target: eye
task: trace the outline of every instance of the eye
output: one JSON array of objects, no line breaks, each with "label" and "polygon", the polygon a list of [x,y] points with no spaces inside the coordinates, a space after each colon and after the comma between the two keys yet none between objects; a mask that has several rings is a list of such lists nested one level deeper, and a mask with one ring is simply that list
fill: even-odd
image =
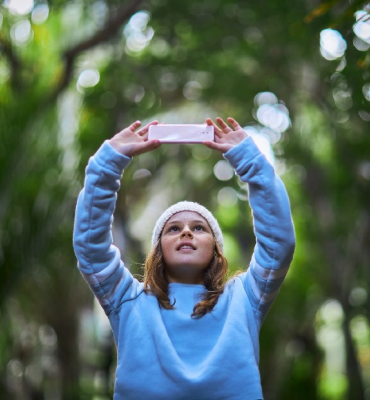
[{"label": "eye", "polygon": [[195,226],[194,230],[197,231],[203,231],[204,229],[205,228],[201,225],[196,225],[198,226]]},{"label": "eye", "polygon": [[168,230],[168,232],[175,232],[179,230],[178,226],[171,226]]}]

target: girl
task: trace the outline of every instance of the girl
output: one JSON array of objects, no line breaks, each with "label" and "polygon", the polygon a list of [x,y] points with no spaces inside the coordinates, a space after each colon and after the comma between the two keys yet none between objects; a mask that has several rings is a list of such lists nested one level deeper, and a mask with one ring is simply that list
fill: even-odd
[{"label": "girl", "polygon": [[85,186],[78,197],[74,236],[74,244],[79,269],[107,314],[111,324],[118,354],[114,399],[227,400],[255,400],[263,398],[258,366],[259,358],[259,329],[283,281],[293,257],[295,239],[288,198],[282,182],[275,174],[273,168],[248,135],[234,119],[228,118],[231,127],[218,117],[217,124],[207,118],[206,123],[215,126],[215,141],[203,142],[208,147],[222,152],[241,180],[249,184],[249,201],[253,214],[256,243],[249,269],[226,282],[227,262],[223,254],[223,239],[221,229],[210,211],[197,203],[180,202],[166,210],[158,220],[153,230],[152,249],[146,260],[144,283],[136,280],[120,259],[119,250],[113,246],[111,230],[116,199],[122,173],[134,156],[158,148],[161,143],[147,140],[148,127],[156,121],[140,129],[140,122],[136,122],[104,143],[90,160],[86,170]]}]

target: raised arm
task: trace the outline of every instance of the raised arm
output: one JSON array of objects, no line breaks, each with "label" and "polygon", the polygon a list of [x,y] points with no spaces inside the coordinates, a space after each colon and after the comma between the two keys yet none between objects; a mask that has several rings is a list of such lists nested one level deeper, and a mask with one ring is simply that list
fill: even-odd
[{"label": "raised arm", "polygon": [[156,141],[147,141],[148,125],[136,132],[135,131],[141,124],[137,122],[117,134],[109,141],[104,142],[95,155],[90,158],[86,171],[85,184],[78,198],[76,210],[74,230],[74,247],[79,269],[107,314],[116,309],[125,301],[134,298],[142,292],[142,285],[135,279],[121,261],[120,252],[112,243],[112,233],[113,213],[115,209],[117,195],[123,171],[129,164],[132,156],[157,148],[160,144]]},{"label": "raised arm", "polygon": [[[218,148],[214,148],[224,152],[224,158],[228,160],[242,181],[248,183],[249,193],[249,202],[252,209],[254,228],[256,243],[249,270],[240,276],[250,301],[258,319],[262,322],[277,295],[292,260],[295,246],[295,238],[288,196],[282,181],[275,173],[274,169],[257,147],[251,137],[247,135],[236,121],[230,118],[229,121],[235,129],[232,129],[220,119],[216,119],[220,126],[216,140]],[[213,145],[206,143],[209,147]]]}]

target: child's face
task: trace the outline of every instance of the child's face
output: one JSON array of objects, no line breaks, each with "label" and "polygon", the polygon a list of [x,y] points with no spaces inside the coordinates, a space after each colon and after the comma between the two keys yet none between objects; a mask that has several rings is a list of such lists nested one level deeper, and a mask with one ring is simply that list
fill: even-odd
[{"label": "child's face", "polygon": [[202,272],[210,265],[215,247],[215,241],[213,233],[207,221],[201,216],[195,212],[189,211],[183,211],[173,215],[165,224],[161,237],[161,246],[169,282],[199,284],[203,283]]}]

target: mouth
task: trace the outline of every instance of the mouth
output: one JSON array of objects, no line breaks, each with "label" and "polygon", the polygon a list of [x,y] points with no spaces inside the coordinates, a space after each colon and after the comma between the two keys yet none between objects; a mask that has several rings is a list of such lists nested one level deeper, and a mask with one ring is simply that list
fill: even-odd
[{"label": "mouth", "polygon": [[186,250],[196,250],[196,249],[192,244],[188,243],[184,244],[180,244],[182,245],[178,246],[177,251]]}]

